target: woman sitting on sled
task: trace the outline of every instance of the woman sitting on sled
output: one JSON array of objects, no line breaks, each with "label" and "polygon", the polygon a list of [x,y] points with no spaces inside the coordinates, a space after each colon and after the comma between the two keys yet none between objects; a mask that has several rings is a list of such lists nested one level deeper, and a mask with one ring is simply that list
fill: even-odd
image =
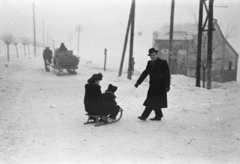
[{"label": "woman sitting on sled", "polygon": [[116,103],[117,102],[104,102],[101,90],[101,86],[99,84],[102,79],[103,76],[100,72],[99,74],[95,74],[89,79],[88,80],[88,84],[85,85],[85,92],[84,103],[86,112],[91,115],[102,115],[106,117],[102,117],[102,121],[105,122],[110,122],[115,120],[120,108]]}]

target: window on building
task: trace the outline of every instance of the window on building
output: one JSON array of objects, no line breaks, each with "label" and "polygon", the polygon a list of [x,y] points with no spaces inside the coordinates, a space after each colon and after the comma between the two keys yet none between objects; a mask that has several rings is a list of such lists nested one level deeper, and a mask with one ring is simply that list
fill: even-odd
[{"label": "window on building", "polygon": [[232,61],[229,61],[229,66],[228,71],[232,71]]}]

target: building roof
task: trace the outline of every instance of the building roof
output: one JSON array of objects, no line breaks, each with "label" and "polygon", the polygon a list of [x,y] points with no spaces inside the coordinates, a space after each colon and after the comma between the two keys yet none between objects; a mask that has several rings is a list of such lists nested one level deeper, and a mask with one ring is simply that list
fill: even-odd
[{"label": "building roof", "polygon": [[214,26],[216,29],[217,27],[220,34],[220,35],[225,41],[227,46],[234,52],[237,57],[239,57],[239,55],[236,51],[230,44],[226,39],[222,32],[222,31],[217,22],[216,20],[214,23]]},{"label": "building roof", "polygon": [[[193,23],[178,23],[174,24],[173,40],[192,40],[194,35],[197,35],[198,29],[198,28],[197,24]],[[156,32],[157,35],[156,39],[159,40],[169,40],[169,36],[170,26],[169,24],[165,24],[160,30]]]},{"label": "building roof", "polygon": [[[193,39],[193,35],[190,35],[185,32],[178,31],[174,31],[173,34],[173,40],[191,40]],[[169,32],[164,35],[157,35],[157,38],[155,39],[160,40],[169,40],[169,36],[170,38],[169,33]]]},{"label": "building roof", "polygon": [[[175,23],[174,25],[173,40],[192,40],[194,36],[197,36],[198,34],[198,25],[195,23]],[[169,37],[170,25],[166,23],[164,26],[162,26],[160,30],[155,32],[155,40],[169,40]],[[235,53],[238,58],[239,56],[239,55],[235,50],[229,43],[225,38],[225,37],[222,32],[217,22],[217,20],[213,20],[213,24],[214,28],[218,28],[220,35],[226,42],[227,46]]]}]

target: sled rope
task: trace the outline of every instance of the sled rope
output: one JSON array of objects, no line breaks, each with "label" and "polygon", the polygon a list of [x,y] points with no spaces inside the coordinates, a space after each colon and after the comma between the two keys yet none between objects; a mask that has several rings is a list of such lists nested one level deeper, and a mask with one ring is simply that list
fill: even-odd
[{"label": "sled rope", "polygon": [[[126,100],[122,103],[121,107],[123,107],[123,106],[127,101],[135,90],[135,87],[133,87],[124,98],[123,96],[124,99],[126,96]],[[121,101],[121,100],[120,99],[120,101]]]},{"label": "sled rope", "polygon": [[123,101],[123,99],[127,97],[131,92],[134,88],[133,88],[128,92],[126,92],[128,93],[124,95],[119,101],[119,102]]}]

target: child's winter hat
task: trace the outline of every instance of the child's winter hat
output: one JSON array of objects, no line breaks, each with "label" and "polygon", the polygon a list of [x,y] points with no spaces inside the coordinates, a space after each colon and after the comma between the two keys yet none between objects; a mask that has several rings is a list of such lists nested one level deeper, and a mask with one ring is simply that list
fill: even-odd
[{"label": "child's winter hat", "polygon": [[117,87],[112,85],[113,84],[109,84],[107,91],[113,92],[114,93],[117,89]]}]

